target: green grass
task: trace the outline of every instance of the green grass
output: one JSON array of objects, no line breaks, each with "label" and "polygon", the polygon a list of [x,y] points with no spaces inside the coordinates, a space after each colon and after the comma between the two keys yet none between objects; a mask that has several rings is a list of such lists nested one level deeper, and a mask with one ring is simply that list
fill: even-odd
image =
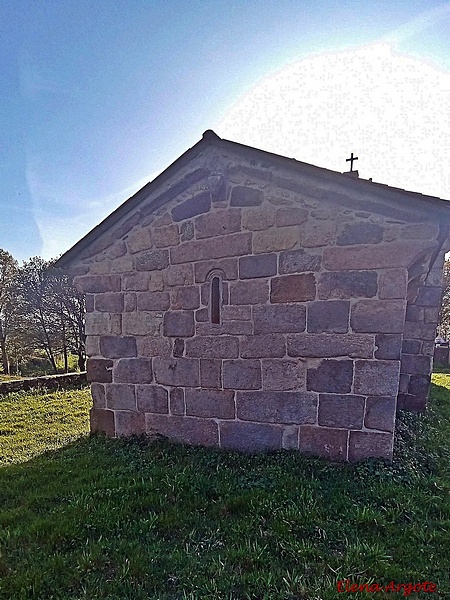
[{"label": "green grass", "polygon": [[[401,598],[404,594],[378,593],[337,594],[336,581],[348,578],[355,583],[402,583],[432,581],[439,587],[436,594],[413,593],[410,598],[450,598],[450,449],[450,374],[436,374],[429,411],[424,415],[402,414],[399,419],[394,463],[373,460],[357,465],[337,465],[287,452],[251,456],[173,445],[164,442],[148,443],[145,439],[117,440],[86,436],[88,395],[86,390],[54,394],[12,394],[0,401],[0,429],[10,433],[0,434],[1,454],[6,453],[6,466],[0,469],[0,599],[11,600],[54,600],[233,599],[274,600],[354,598]],[[33,425],[26,411],[35,412]],[[22,433],[15,433],[15,425],[20,425]]]}]

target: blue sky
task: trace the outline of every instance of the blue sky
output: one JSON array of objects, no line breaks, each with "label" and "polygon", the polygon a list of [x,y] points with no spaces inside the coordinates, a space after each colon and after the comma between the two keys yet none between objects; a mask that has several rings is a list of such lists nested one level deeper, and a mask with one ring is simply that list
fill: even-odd
[{"label": "blue sky", "polygon": [[352,150],[359,158],[357,165],[362,177],[450,199],[450,3],[427,0],[378,1],[202,0],[179,1],[131,0],[0,0],[0,126],[0,245],[21,261],[37,254],[49,259],[69,248],[127,198],[199,140],[204,130],[211,128],[224,137],[333,169],[347,170],[345,159]]}]

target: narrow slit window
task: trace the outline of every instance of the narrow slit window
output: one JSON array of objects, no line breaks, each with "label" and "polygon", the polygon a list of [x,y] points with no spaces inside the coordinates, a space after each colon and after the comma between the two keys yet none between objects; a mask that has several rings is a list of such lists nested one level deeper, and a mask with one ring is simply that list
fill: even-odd
[{"label": "narrow slit window", "polygon": [[210,309],[211,319],[211,323],[216,324],[220,324],[220,278],[216,276],[211,279],[211,302]]}]

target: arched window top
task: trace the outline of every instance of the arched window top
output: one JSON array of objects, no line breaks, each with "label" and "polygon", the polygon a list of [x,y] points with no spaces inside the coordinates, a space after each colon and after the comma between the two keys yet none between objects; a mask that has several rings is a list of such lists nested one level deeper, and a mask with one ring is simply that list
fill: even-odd
[{"label": "arched window top", "polygon": [[221,317],[223,297],[223,287],[222,283],[223,273],[220,269],[215,269],[208,274],[207,280],[209,283],[209,315],[211,324],[221,324]]}]

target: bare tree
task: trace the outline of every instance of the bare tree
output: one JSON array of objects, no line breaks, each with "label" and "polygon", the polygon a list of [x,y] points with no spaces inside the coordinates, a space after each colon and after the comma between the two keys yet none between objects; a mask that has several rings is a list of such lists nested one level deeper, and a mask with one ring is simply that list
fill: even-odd
[{"label": "bare tree", "polygon": [[0,347],[2,368],[5,374],[10,374],[10,369],[8,356],[7,339],[9,335],[12,321],[14,317],[15,307],[13,289],[18,270],[18,263],[9,252],[0,249]]},{"label": "bare tree", "polygon": [[444,263],[443,280],[443,290],[441,307],[440,312],[439,329],[439,333],[444,339],[448,339],[450,336],[450,261],[446,260]]}]

